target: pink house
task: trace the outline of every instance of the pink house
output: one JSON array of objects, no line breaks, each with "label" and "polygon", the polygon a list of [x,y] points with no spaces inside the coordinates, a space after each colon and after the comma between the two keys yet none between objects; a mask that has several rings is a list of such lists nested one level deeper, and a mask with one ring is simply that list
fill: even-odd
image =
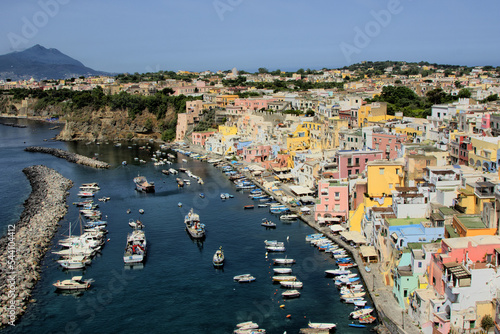
[{"label": "pink house", "polygon": [[266,160],[270,156],[271,152],[271,146],[269,145],[255,145],[254,144],[243,147],[241,154],[241,157],[242,155],[244,161],[249,162],[262,162]]},{"label": "pink house", "polygon": [[337,154],[338,172],[338,176],[333,176],[340,179],[347,178],[352,175],[356,175],[361,173],[365,171],[368,162],[380,159],[383,159],[383,151],[350,151],[338,151]]},{"label": "pink house", "polygon": [[269,99],[247,98],[243,98],[245,99],[238,98],[240,99],[235,99],[235,106],[240,106],[245,110],[259,110],[263,109],[267,110],[268,108],[268,103],[277,101],[277,99]]},{"label": "pink house", "polygon": [[392,160],[398,158],[398,151],[400,151],[402,143],[406,142],[407,137],[406,134],[402,135],[398,135],[385,133],[378,133],[374,132],[372,135],[372,149],[384,151],[385,156],[384,158]]},{"label": "pink house", "polygon": [[339,223],[344,221],[348,218],[349,208],[349,188],[347,182],[332,181],[324,179],[318,181],[318,197],[320,202],[315,207],[315,220],[320,222],[329,223]]},{"label": "pink house", "polygon": [[198,145],[204,147],[206,139],[215,133],[215,131],[207,131],[203,132],[193,132],[192,135],[191,134],[193,144]]}]

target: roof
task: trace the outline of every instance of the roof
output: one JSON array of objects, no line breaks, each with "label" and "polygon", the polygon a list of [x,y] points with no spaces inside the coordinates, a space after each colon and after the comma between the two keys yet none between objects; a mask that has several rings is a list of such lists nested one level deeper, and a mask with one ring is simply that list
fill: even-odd
[{"label": "roof", "polygon": [[438,210],[444,215],[453,215],[458,213],[458,211],[453,208],[447,207],[442,207]]},{"label": "roof", "polygon": [[374,246],[366,246],[362,245],[364,246],[360,246],[360,252],[362,255],[362,257],[376,257],[378,256]]},{"label": "roof", "polygon": [[455,216],[459,223],[463,225],[465,228],[470,229],[482,229],[487,228],[482,220],[480,215],[457,215]]},{"label": "roof", "polygon": [[423,218],[386,218],[387,221],[390,226],[397,226],[412,225],[419,224],[423,221],[427,221],[427,219]]},{"label": "roof", "polygon": [[340,232],[340,235],[346,239],[346,240],[351,241],[357,244],[365,244],[367,243],[366,238],[356,231],[346,231],[344,232]]},{"label": "roof", "polygon": [[290,189],[295,195],[302,196],[314,193],[315,192],[306,187],[302,186],[289,186]]}]

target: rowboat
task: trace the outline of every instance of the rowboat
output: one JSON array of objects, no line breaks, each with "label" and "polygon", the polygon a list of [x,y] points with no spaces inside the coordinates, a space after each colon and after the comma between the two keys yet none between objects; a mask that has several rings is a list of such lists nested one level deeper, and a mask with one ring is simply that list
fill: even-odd
[{"label": "rowboat", "polygon": [[292,271],[292,269],[290,268],[273,268],[273,272],[276,274],[290,274]]}]

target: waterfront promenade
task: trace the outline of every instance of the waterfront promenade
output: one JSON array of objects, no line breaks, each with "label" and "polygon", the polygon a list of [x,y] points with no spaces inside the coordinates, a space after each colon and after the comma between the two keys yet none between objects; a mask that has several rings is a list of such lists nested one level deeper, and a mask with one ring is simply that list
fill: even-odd
[{"label": "waterfront promenade", "polygon": [[[416,334],[421,332],[418,326],[398,304],[392,292],[392,286],[387,286],[383,280],[383,275],[380,268],[381,263],[372,263],[367,265],[371,268],[370,272],[366,272],[364,263],[359,255],[358,249],[351,246],[342,240],[340,236],[333,234],[329,228],[320,226],[314,219],[314,215],[303,215],[300,211],[300,207],[294,207],[284,202],[282,198],[271,192],[263,186],[263,176],[255,177],[244,167],[248,164],[244,163],[235,167],[244,175],[258,186],[269,195],[273,196],[279,202],[287,206],[291,212],[297,214],[301,220],[317,231],[322,233],[329,238],[350,252],[353,258],[358,265],[359,272],[365,283],[367,291],[370,295],[376,309],[379,321],[384,326],[377,326],[378,333],[401,333]],[[201,154],[208,154],[202,148],[191,145],[189,150]],[[287,187],[281,187],[287,198],[296,197],[287,190]]]}]

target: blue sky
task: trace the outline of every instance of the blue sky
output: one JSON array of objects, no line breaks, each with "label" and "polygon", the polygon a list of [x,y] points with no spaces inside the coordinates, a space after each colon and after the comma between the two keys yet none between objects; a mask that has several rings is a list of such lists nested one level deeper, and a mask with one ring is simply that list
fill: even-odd
[{"label": "blue sky", "polygon": [[260,67],[283,70],[336,68],[367,60],[427,61],[433,63],[467,65],[500,65],[500,0],[469,1],[455,0],[382,0],[378,1],[358,0],[184,0],[114,1],[92,0],[24,0],[20,1],[2,1],[0,15],[0,54],[23,50],[36,44],[57,49],[94,69],[112,72],[144,72],[162,70],[226,70],[235,67],[242,70],[253,71]]}]

